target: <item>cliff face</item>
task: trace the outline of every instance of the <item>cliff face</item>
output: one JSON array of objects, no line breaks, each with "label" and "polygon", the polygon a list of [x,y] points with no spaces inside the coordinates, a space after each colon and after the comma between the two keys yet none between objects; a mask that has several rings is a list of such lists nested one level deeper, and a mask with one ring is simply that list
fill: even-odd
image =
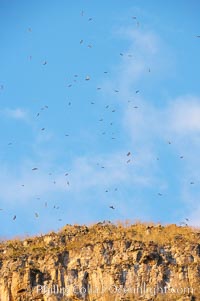
[{"label": "cliff face", "polygon": [[100,300],[104,301],[111,300],[180,300],[184,301],[191,300],[200,300],[199,288],[200,280],[200,233],[187,227],[180,227],[173,225],[162,227],[161,225],[149,226],[142,224],[119,226],[108,223],[99,223],[90,227],[82,226],[66,226],[58,233],[51,233],[47,235],[23,240],[14,240],[1,242],[0,247],[0,301],[24,301],[39,300],[43,301],[72,300]]}]

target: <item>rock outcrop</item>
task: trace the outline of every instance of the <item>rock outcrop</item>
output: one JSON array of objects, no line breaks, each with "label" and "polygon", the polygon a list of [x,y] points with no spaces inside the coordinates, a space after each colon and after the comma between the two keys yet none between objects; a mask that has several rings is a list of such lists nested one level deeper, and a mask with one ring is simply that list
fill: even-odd
[{"label": "rock outcrop", "polygon": [[27,301],[88,300],[93,301],[97,300],[108,301],[121,300],[125,301],[134,300],[166,300],[189,301],[200,300],[200,234],[198,230],[187,227],[152,225],[137,224],[133,225],[115,225],[105,221],[89,227],[85,226],[76,226],[66,225],[60,232],[32,238],[4,241],[0,242],[0,301]]}]

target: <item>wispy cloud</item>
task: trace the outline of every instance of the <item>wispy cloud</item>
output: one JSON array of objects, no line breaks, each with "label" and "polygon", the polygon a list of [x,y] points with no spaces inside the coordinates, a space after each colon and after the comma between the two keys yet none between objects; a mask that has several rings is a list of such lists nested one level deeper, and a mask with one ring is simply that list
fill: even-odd
[{"label": "wispy cloud", "polygon": [[[129,39],[129,48],[123,54],[121,62],[115,71],[115,77],[105,84],[107,91],[112,90],[114,86],[119,88],[120,92],[119,99],[123,101],[123,113],[122,126],[124,126],[134,148],[143,160],[146,157],[144,173],[149,176],[153,183],[167,188],[171,178],[159,179],[161,171],[158,164],[152,164],[162,149],[161,155],[165,157],[168,152],[167,144],[171,143],[170,154],[174,154],[173,164],[176,168],[175,174],[181,174],[181,178],[174,183],[176,186],[176,192],[183,206],[179,213],[180,215],[187,212],[196,225],[197,221],[194,214],[195,208],[200,211],[198,201],[200,196],[200,192],[197,187],[194,192],[191,188],[190,181],[200,179],[200,173],[198,169],[199,164],[200,140],[199,136],[200,126],[200,97],[195,95],[178,95],[172,99],[168,96],[163,104],[159,104],[153,99],[146,99],[142,94],[136,95],[135,92],[138,88],[141,78],[143,80],[148,73],[155,78],[155,73],[164,78],[168,76],[169,68],[173,68],[173,59],[170,61],[171,53],[171,49],[165,49],[163,41],[155,33],[122,28],[118,33],[124,38]],[[183,164],[179,166],[177,159],[182,155],[184,155]],[[153,66],[154,73],[151,75],[151,66]],[[131,57],[127,56],[130,52],[133,56]],[[164,167],[167,168],[167,161]],[[136,103],[138,108],[134,108]],[[145,200],[141,200],[141,205],[144,201]]]},{"label": "wispy cloud", "polygon": [[190,96],[183,96],[185,97],[180,97],[173,101],[170,106],[168,114],[169,114],[169,119],[171,126],[171,130],[178,134],[183,135],[187,134],[188,135],[194,134],[198,134],[200,130],[200,97]]},{"label": "wispy cloud", "polygon": [[126,150],[124,153],[111,155],[97,156],[92,158],[86,157],[82,157],[74,158],[69,169],[70,170],[69,174],[65,176],[66,171],[62,170],[55,166],[54,167],[54,172],[51,174],[48,167],[38,163],[38,170],[33,171],[34,164],[30,162],[21,163],[20,167],[11,169],[7,167],[3,163],[0,173],[0,181],[2,185],[0,196],[1,201],[5,203],[12,202],[28,203],[33,198],[39,195],[44,197],[53,193],[65,193],[69,192],[72,196],[80,195],[81,193],[89,191],[91,189],[95,189],[97,193],[99,192],[104,192],[107,188],[125,184],[147,186],[152,184],[148,175],[139,172],[143,163],[139,158],[131,157],[131,162],[127,163]]},{"label": "wispy cloud", "polygon": [[4,108],[6,109],[1,110],[1,114],[6,117],[12,118],[18,120],[25,120],[25,122],[28,118],[28,114],[24,109],[20,108],[13,109],[9,108]]},{"label": "wispy cloud", "polygon": [[[115,76],[105,81],[102,86],[106,96],[113,96],[113,89],[119,89],[118,98],[121,102],[122,114],[119,122],[129,140],[129,150],[125,146],[110,152],[106,152],[102,154],[95,153],[91,158],[87,155],[72,158],[69,167],[69,175],[65,177],[65,171],[59,166],[51,165],[51,169],[44,166],[43,162],[38,162],[39,171],[34,172],[30,169],[35,165],[30,162],[22,162],[21,166],[13,172],[7,167],[2,168],[0,172],[0,180],[2,187],[0,194],[0,199],[4,202],[15,202],[27,204],[38,195],[44,199],[57,195],[59,197],[69,195],[71,200],[82,208],[87,195],[95,200],[101,199],[107,189],[123,185],[132,192],[133,187],[142,190],[149,187],[168,191],[170,178],[159,177],[162,171],[157,158],[160,148],[167,146],[169,140],[173,141],[171,150],[177,157],[184,152],[184,165],[175,172],[180,172],[183,179],[177,182],[177,192],[182,199],[183,205],[186,211],[191,203],[192,205],[188,213],[195,222],[194,209],[195,197],[200,195],[198,190],[194,196],[189,188],[185,188],[185,181],[194,176],[196,180],[199,175],[196,158],[200,150],[200,141],[198,137],[200,128],[200,97],[183,95],[176,98],[167,100],[163,105],[158,106],[154,100],[144,98],[141,93],[135,94],[141,79],[150,75],[149,69],[153,64],[155,73],[163,75],[166,71],[162,70],[163,66],[167,66],[169,61],[165,61],[162,42],[155,33],[122,28],[117,34],[129,41],[129,46],[120,57],[121,61],[114,71]],[[116,197],[115,201],[117,205],[123,212],[123,216],[129,215],[132,204],[132,194],[127,194]],[[7,109],[3,111],[7,117],[26,121],[27,111],[19,109]],[[138,217],[146,207],[147,200],[141,196],[134,203],[137,208]],[[46,158],[51,162],[51,156],[46,150],[41,160],[42,161]],[[130,149],[132,151],[131,162],[127,163],[127,153]],[[39,143],[43,138],[42,134],[35,140]],[[49,176],[50,169],[54,170],[53,176]],[[193,140],[193,147],[191,150],[189,143]],[[137,101],[138,108],[133,107]],[[45,141],[52,137],[47,135]],[[200,207],[197,203],[198,211]]]}]

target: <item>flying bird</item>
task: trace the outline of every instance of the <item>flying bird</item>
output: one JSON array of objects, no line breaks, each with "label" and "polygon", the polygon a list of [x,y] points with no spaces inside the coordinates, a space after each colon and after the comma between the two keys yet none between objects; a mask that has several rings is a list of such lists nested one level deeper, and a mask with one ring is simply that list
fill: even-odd
[{"label": "flying bird", "polygon": [[47,63],[47,61],[45,61],[44,60],[43,65],[46,65]]},{"label": "flying bird", "polygon": [[114,206],[110,206],[108,207],[114,210],[115,209]]},{"label": "flying bird", "polygon": [[85,79],[86,81],[90,80],[90,76],[87,75]]},{"label": "flying bird", "polygon": [[54,208],[55,209],[59,209],[59,206],[54,205],[53,209]]},{"label": "flying bird", "polygon": [[186,226],[187,228],[188,224],[184,222],[180,222],[180,225]]},{"label": "flying bird", "polygon": [[36,219],[37,218],[39,217],[39,216],[37,212],[35,214]]},{"label": "flying bird", "polygon": [[137,91],[135,92],[136,94],[139,93],[139,90],[135,90]]},{"label": "flying bird", "polygon": [[131,154],[130,150],[127,154],[127,156],[130,156]]},{"label": "flying bird", "polygon": [[36,168],[32,168],[32,171],[35,171],[39,169],[35,167]]},{"label": "flying bird", "polygon": [[16,220],[16,215],[14,215],[13,220]]}]

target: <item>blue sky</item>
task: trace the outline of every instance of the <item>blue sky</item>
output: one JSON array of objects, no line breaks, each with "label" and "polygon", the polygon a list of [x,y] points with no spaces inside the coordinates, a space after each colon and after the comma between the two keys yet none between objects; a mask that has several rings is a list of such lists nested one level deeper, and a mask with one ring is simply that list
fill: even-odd
[{"label": "blue sky", "polygon": [[[168,1],[164,6],[162,1],[63,1],[32,1],[8,1],[0,0],[0,127],[1,131],[0,148],[0,207],[1,237],[13,237],[19,235],[36,234],[58,229],[67,223],[88,224],[105,220],[140,220],[146,222],[179,223],[188,217],[190,225],[199,226],[200,204],[200,87],[199,83],[200,51],[200,27],[199,17],[200,1]],[[108,206],[114,206],[114,210]]]}]

